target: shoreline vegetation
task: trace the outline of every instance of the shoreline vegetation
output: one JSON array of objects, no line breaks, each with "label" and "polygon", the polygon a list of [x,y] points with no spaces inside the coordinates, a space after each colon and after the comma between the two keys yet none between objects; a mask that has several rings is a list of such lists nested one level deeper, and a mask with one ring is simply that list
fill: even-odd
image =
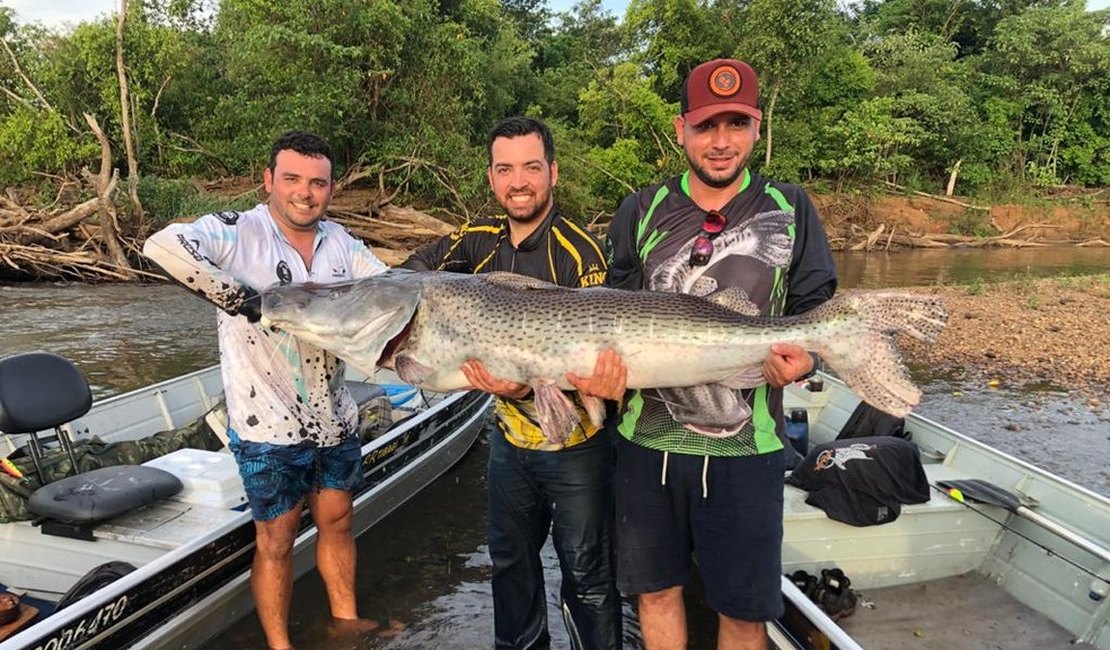
[{"label": "shoreline vegetation", "polygon": [[[1044,247],[1064,245],[1110,247],[1110,195],[1104,190],[1063,189],[1055,196],[1021,204],[977,205],[962,199],[887,186],[870,194],[851,192],[812,194],[834,250],[885,251],[918,248]],[[55,200],[45,205],[35,205],[30,194],[10,189],[0,200],[0,280],[73,280],[95,282],[158,279],[140,255],[145,229],[128,218],[126,206],[117,205],[118,178],[112,175],[103,192],[79,200],[77,188],[64,181],[54,191]],[[340,178],[328,216],[368,243],[381,259],[392,266],[401,262],[419,245],[450,232],[470,215],[469,211],[424,210],[392,203],[398,193],[361,187],[358,173]],[[246,208],[264,199],[259,188],[246,179],[222,182],[219,191],[193,196],[188,203],[203,212]],[[609,215],[601,212],[586,225],[602,238]],[[149,220],[146,225],[155,229],[166,222],[162,220]],[[170,211],[181,213],[184,207],[177,202]]]},{"label": "shoreline vegetation", "polygon": [[722,0],[636,0],[618,17],[599,0],[578,1],[567,11],[555,11],[547,0],[457,1],[257,0],[121,0],[115,13],[61,28],[21,23],[14,9],[0,6],[0,240],[0,282],[22,278],[116,281],[151,277],[138,251],[144,237],[174,219],[244,208],[258,200],[261,167],[274,137],[293,128],[321,134],[331,145],[338,192],[333,215],[393,261],[425,238],[492,209],[485,175],[487,130],[499,119],[519,113],[540,117],[552,128],[560,167],[557,199],[568,214],[601,232],[607,217],[630,192],[682,172],[688,165],[673,129],[686,73],[699,63],[721,57],[741,57],[758,71],[762,134],[748,165],[771,179],[804,184],[817,203],[835,247],[862,250],[991,246],[1108,245],[1110,205],[1110,10],[1087,11],[1083,2],[1026,0],[1001,3],[876,0],[861,3]]}]

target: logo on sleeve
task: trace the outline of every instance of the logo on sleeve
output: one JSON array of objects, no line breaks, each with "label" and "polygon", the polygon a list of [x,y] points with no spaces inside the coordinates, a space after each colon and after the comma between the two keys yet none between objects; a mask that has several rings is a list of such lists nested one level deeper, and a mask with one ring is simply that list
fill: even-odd
[{"label": "logo on sleeve", "polygon": [[276,274],[280,284],[285,285],[292,282],[292,273],[290,268],[286,261],[281,260],[276,267]]},{"label": "logo on sleeve", "polygon": [[227,212],[218,212],[214,213],[215,217],[228,226],[235,226],[241,214],[232,210]]}]

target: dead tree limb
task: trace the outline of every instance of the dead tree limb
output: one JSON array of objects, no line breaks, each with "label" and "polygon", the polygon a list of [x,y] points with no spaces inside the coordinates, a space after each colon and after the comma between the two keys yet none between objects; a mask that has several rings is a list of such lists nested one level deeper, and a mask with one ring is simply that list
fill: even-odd
[{"label": "dead tree limb", "polygon": [[128,8],[129,0],[122,0],[117,22],[115,43],[116,53],[116,66],[120,92],[121,127],[128,164],[128,191],[131,207],[131,218],[128,230],[132,234],[142,232],[143,210],[137,191],[139,176],[138,163],[132,134],[131,111],[128,83],[123,54],[124,29]]},{"label": "dead tree limb", "polygon": [[571,155],[576,161],[584,164],[600,172],[611,179],[617,182],[629,192],[631,193],[635,193],[637,188],[620,178],[608,170],[584,157],[576,155]]},{"label": "dead tree limb", "polygon": [[2,44],[9,57],[16,72],[25,84],[35,95],[42,104],[42,107],[52,112],[57,112],[34,83],[27,76],[23,71],[14,53],[10,48],[6,40],[0,38],[0,44]]},{"label": "dead tree limb", "polygon": [[94,181],[98,196],[98,208],[100,215],[101,239],[108,252],[108,262],[118,268],[133,272],[122,246],[115,209],[110,192],[118,180],[118,171],[112,168],[110,143],[93,114],[84,113],[83,116],[101,145],[101,166],[99,174],[94,178],[90,172],[86,175]]},{"label": "dead tree limb", "polygon": [[915,190],[910,190],[899,184],[889,181],[883,181],[886,185],[899,191],[909,193],[915,195],[929,198],[933,200],[949,203],[970,209],[990,212],[991,206],[980,206],[971,204],[944,196],[940,196]]}]

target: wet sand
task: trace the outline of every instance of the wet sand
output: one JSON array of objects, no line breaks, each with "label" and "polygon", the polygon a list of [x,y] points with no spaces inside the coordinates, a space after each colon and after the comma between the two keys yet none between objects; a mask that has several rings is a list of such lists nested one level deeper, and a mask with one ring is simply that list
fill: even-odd
[{"label": "wet sand", "polygon": [[942,297],[950,312],[949,325],[936,344],[928,345],[910,341],[903,344],[906,360],[915,366],[929,368],[928,374],[946,375],[952,380],[994,388],[1056,390],[1080,394],[1092,408],[1106,407],[1110,389],[1110,275],[1010,281],[996,284],[913,288],[918,292],[933,293]]}]

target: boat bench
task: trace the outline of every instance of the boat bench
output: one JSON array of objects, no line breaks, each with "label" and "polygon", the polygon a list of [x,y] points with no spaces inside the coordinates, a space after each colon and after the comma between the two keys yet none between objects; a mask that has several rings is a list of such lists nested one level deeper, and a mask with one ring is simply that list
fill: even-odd
[{"label": "boat bench", "polygon": [[96,539],[119,541],[154,549],[170,550],[196,540],[231,522],[250,518],[248,513],[215,506],[183,502],[170,499],[158,502],[100,524],[92,532]]},{"label": "boat bench", "polygon": [[[792,486],[785,486],[784,513],[783,570],[788,574],[800,568],[816,575],[821,569],[833,566],[825,558],[838,557],[835,564],[847,574],[859,588],[881,587],[906,581],[906,567],[911,566],[918,579],[929,579],[962,574],[979,568],[997,539],[1000,526],[984,517],[970,516],[967,507],[934,489],[928,502],[902,506],[899,518],[882,525],[858,527],[830,519],[823,510],[805,503],[807,492]],[[929,484],[945,479],[972,478],[965,473],[942,464],[925,464]]]},{"label": "boat bench", "polygon": [[[819,508],[805,503],[808,494],[805,490],[786,484],[784,496],[784,518],[789,519],[797,519],[813,517],[826,517],[825,512]],[[926,503],[902,505],[902,515],[929,512],[965,512],[967,507],[933,488],[930,500]],[[975,478],[967,473],[941,463],[925,463],[924,467],[930,485],[936,485],[939,481]]]}]

